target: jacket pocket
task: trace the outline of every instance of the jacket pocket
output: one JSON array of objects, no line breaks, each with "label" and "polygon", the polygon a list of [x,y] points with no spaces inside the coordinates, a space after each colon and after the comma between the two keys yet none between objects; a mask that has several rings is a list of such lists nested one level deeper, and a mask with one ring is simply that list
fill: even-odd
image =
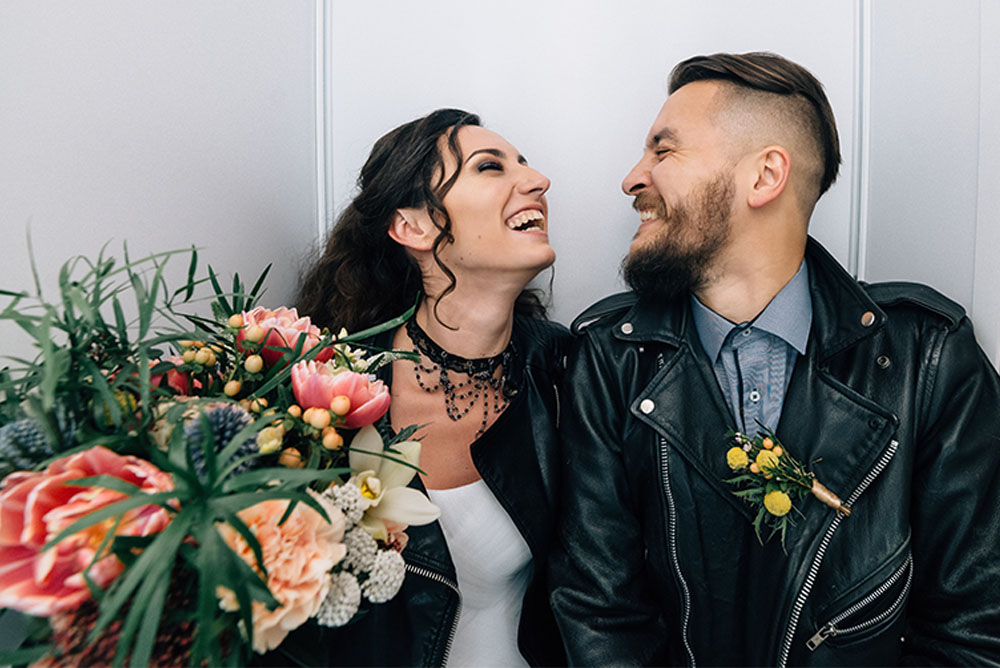
[{"label": "jacket pocket", "polygon": [[829,638],[842,638],[847,642],[863,635],[867,632],[891,623],[904,609],[912,581],[912,554],[908,554],[905,560],[883,583],[859,600],[821,625],[807,642],[807,646],[810,651],[814,651]]}]

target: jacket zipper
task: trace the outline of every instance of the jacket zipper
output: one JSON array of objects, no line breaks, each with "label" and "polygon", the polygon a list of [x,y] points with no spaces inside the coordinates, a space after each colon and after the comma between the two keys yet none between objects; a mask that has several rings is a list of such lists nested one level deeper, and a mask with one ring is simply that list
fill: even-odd
[{"label": "jacket zipper", "polygon": [[[902,604],[908,594],[912,581],[912,556],[908,556],[902,565],[881,585],[875,590],[821,627],[807,643],[807,647],[813,651],[828,638],[862,631],[875,625],[892,615]],[[907,579],[900,594],[890,607],[878,615],[859,624],[844,628],[837,628],[837,624],[866,607],[886,593],[902,576],[904,572],[908,573]]]},{"label": "jacket zipper", "polygon": [[457,628],[458,622],[462,607],[462,596],[460,591],[456,582],[449,578],[441,574],[422,567],[406,563],[405,570],[429,579],[440,584],[442,584],[454,591],[458,598],[458,605],[452,620],[451,626],[446,644],[441,659],[440,666],[446,666],[448,657],[450,652]]},{"label": "jacket zipper", "polygon": [[[787,664],[792,642],[800,616],[814,583],[824,556],[833,535],[844,517],[838,513],[833,520],[827,530],[815,555],[802,588],[799,593],[794,603],[785,636],[782,645],[778,664],[780,668],[784,668]],[[869,486],[888,464],[898,449],[899,442],[893,439],[886,451],[868,474],[850,496],[845,505],[852,506],[864,490]]]},{"label": "jacket zipper", "polygon": [[[668,511],[668,543],[673,567],[682,591],[684,608],[682,618],[682,637],[692,668],[696,665],[694,654],[689,642],[688,633],[691,609],[691,598],[689,589],[680,568],[675,530],[676,530],[676,514],[673,496],[669,480],[669,463],[667,451],[668,446],[665,438],[661,434],[659,438],[661,473]],[[657,357],[657,366],[659,372],[664,366],[664,361],[661,353]]]}]

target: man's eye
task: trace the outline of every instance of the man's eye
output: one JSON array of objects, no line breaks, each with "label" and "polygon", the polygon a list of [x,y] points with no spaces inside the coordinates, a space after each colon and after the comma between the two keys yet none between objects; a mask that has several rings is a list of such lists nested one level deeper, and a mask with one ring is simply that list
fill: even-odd
[{"label": "man's eye", "polygon": [[477,171],[482,172],[489,170],[493,170],[502,171],[503,169],[502,165],[496,161],[488,160],[477,164]]},{"label": "man's eye", "polygon": [[664,148],[659,148],[654,151],[654,153],[657,157],[661,159],[671,152],[670,149]]}]

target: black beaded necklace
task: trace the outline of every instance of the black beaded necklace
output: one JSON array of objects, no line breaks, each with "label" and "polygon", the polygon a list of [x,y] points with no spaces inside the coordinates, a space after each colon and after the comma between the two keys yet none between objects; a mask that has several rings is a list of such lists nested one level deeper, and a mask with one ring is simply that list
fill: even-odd
[{"label": "black beaded necklace", "polygon": [[[505,409],[514,393],[505,387],[515,352],[512,340],[501,353],[490,357],[470,359],[447,352],[431,339],[416,322],[416,316],[406,322],[406,331],[423,359],[414,365],[416,382],[420,388],[429,393],[443,390],[446,412],[449,418],[454,421],[462,419],[482,398],[483,412],[481,425],[475,436],[476,440],[485,432],[492,403],[494,413],[499,413]],[[448,371],[469,376],[465,381],[453,382]],[[432,384],[425,382],[423,374],[438,374],[437,381]],[[500,375],[495,374],[498,368],[502,369]],[[465,403],[460,409],[459,403]]]}]

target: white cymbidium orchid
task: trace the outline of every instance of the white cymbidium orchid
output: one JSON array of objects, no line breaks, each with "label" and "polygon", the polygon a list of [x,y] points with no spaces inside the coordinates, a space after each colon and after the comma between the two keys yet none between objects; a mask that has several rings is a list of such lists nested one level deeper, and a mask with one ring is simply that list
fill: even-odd
[{"label": "white cymbidium orchid", "polygon": [[348,482],[361,490],[365,511],[359,524],[377,540],[388,541],[389,533],[385,521],[398,525],[422,525],[435,521],[440,515],[440,510],[420,491],[407,487],[414,475],[419,464],[420,446],[419,441],[407,441],[395,444],[392,450],[386,450],[382,437],[373,426],[366,426],[358,432],[351,444],[349,456],[349,465],[356,472]]}]

